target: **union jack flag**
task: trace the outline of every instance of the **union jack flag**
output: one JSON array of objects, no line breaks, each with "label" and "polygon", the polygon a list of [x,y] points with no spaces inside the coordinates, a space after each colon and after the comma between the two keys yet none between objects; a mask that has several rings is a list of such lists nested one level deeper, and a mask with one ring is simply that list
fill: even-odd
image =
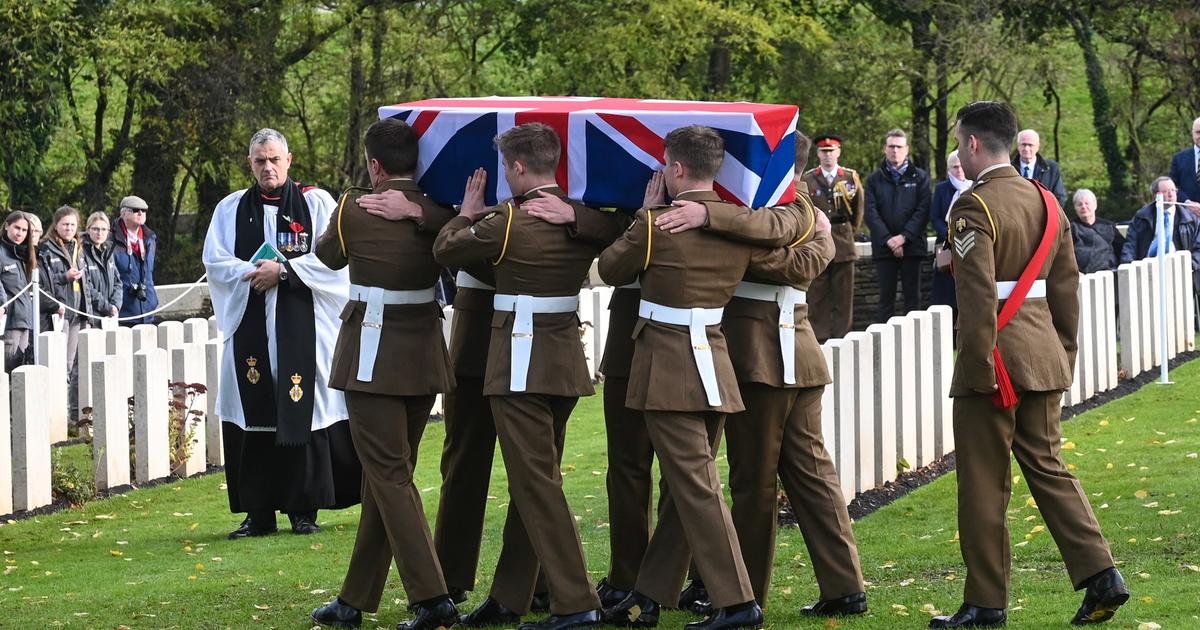
[{"label": "union jack flag", "polygon": [[503,162],[492,139],[516,125],[539,121],[554,128],[564,143],[556,180],[571,198],[596,207],[640,208],[647,180],[664,163],[663,138],[673,129],[695,123],[712,127],[725,138],[726,157],[716,180],[716,191],[727,201],[758,208],[793,201],[792,172],[794,161],[797,107],[789,105],[653,100],[586,97],[487,97],[477,98],[431,99],[379,108],[380,118],[394,117],[408,122],[419,135],[418,181],[425,192],[440,203],[460,204],[467,177],[480,166],[488,171],[487,204],[512,196],[503,175]]}]

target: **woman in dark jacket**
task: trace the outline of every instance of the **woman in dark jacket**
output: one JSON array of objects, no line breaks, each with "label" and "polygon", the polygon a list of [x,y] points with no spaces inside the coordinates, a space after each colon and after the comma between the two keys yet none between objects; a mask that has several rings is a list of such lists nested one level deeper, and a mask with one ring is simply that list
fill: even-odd
[{"label": "woman in dark jacket", "polygon": [[[12,300],[28,283],[28,265],[30,260],[28,246],[29,222],[24,212],[17,211],[9,214],[4,223],[4,229],[0,237],[0,304]],[[4,368],[6,372],[25,363],[25,356],[30,344],[33,314],[32,297],[28,291],[24,291],[4,309],[0,310],[6,317],[4,332]]]},{"label": "woman in dark jacket", "polygon": [[113,247],[110,238],[110,224],[107,215],[102,212],[95,212],[88,217],[86,238],[84,240],[84,277],[90,299],[88,311],[100,317],[117,317],[122,303],[122,287],[118,269],[113,256]]},{"label": "woman in dark jacket", "polygon": [[72,420],[78,419],[76,355],[80,330],[88,323],[88,317],[77,312],[88,312],[90,298],[83,270],[84,261],[83,244],[77,235],[80,218],[77,210],[69,206],[62,206],[54,214],[47,236],[39,245],[38,251],[42,285],[48,287],[60,305],[66,306],[63,316],[63,329],[67,334],[67,369],[70,376],[69,401]]},{"label": "woman in dark jacket", "polygon": [[1071,227],[1076,258],[1080,273],[1091,273],[1104,270],[1111,270],[1117,267],[1125,239],[1116,228],[1115,223],[1096,216],[1097,199],[1094,193],[1087,189],[1080,189],[1073,195],[1073,204],[1076,216],[1071,222]]}]

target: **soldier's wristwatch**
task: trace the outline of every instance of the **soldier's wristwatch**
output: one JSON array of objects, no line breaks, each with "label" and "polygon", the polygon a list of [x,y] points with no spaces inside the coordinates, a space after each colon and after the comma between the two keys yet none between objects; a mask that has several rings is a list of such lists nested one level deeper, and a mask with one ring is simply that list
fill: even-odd
[{"label": "soldier's wristwatch", "polygon": [[289,275],[286,266],[281,264],[278,278],[280,282],[287,282]]}]

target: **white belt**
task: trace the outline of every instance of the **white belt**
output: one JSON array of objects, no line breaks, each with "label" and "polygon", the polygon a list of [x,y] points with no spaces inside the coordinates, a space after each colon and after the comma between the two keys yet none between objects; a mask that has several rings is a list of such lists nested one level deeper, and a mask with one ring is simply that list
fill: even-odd
[{"label": "white belt", "polygon": [[487,284],[463,270],[460,270],[457,274],[455,280],[456,287],[460,288],[464,288],[495,291],[495,287]]},{"label": "white belt", "polygon": [[359,358],[357,380],[363,382],[371,382],[373,378],[373,371],[376,362],[381,335],[385,305],[420,304],[435,302],[435,288],[412,290],[387,290],[381,288],[350,284],[349,299],[367,303],[361,326]]},{"label": "white belt", "polygon": [[[997,297],[998,300],[1004,300],[1009,298],[1017,285],[1017,281],[1003,281],[996,283]],[[1040,279],[1034,281],[1026,297],[1027,299],[1046,298],[1046,283],[1044,279]]]},{"label": "white belt", "polygon": [[577,311],[579,303],[579,295],[555,297],[539,297],[523,295],[496,294],[493,299],[494,309],[498,311],[515,312],[515,319],[511,335],[510,390],[514,392],[524,392],[526,388],[533,338],[533,313],[568,313]]},{"label": "white belt", "polygon": [[785,384],[795,384],[795,332],[794,309],[797,304],[806,304],[806,292],[792,287],[742,281],[736,289],[734,295],[741,298],[777,303],[779,307],[778,327],[780,348],[783,366],[783,379]]},{"label": "white belt", "polygon": [[694,359],[710,406],[716,407],[722,404],[719,392],[713,357],[705,326],[720,324],[724,308],[677,308],[660,305],[642,298],[639,305],[639,317],[666,324],[688,326]]}]

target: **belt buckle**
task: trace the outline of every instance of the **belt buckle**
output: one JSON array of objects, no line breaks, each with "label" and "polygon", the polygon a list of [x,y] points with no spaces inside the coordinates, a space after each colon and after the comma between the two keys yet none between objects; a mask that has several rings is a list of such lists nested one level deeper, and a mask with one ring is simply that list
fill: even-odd
[{"label": "belt buckle", "polygon": [[382,323],[369,322],[365,321],[361,325],[362,327],[369,328],[382,329]]},{"label": "belt buckle", "polygon": [[794,329],[794,324],[785,323],[781,323],[780,325],[779,323],[779,328],[784,329]]},{"label": "belt buckle", "polygon": [[528,338],[533,337],[533,333],[514,332],[510,334],[512,338]]},{"label": "belt buckle", "polygon": [[709,351],[711,348],[709,344],[700,344],[698,345],[693,345],[693,350],[704,351]]}]

